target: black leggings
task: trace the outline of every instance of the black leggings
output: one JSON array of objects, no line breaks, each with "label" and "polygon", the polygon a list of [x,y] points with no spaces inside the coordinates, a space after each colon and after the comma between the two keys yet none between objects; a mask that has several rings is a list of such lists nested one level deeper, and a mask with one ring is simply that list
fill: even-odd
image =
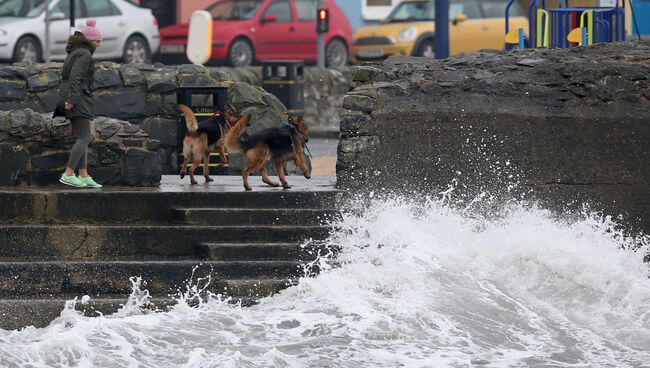
[{"label": "black leggings", "polygon": [[76,169],[87,169],[87,156],[88,146],[92,139],[90,131],[90,119],[79,117],[71,118],[71,124],[76,137],[76,141],[71,150],[69,160],[67,166]]}]

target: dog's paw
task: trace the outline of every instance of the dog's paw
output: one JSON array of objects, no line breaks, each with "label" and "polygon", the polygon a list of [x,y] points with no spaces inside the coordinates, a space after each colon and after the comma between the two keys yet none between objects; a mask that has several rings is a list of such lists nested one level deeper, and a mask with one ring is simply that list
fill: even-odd
[{"label": "dog's paw", "polygon": [[185,177],[185,173],[181,173],[180,175],[180,179],[183,179]]},{"label": "dog's paw", "polygon": [[195,185],[199,183],[195,180],[192,180],[191,183],[191,185]]},{"label": "dog's paw", "polygon": [[283,188],[284,190],[291,189],[291,186],[289,185],[283,185]]},{"label": "dog's paw", "polygon": [[206,183],[214,181],[215,180],[209,177],[205,177],[205,181]]}]

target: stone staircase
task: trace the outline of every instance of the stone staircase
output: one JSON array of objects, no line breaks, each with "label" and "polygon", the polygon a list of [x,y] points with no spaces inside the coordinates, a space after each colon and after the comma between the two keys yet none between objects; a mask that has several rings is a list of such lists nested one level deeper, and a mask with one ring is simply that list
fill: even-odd
[{"label": "stone staircase", "polygon": [[303,263],[315,258],[315,248],[300,246],[307,239],[319,240],[326,238],[331,228],[327,222],[337,216],[336,205],[339,191],[322,189],[317,191],[272,190],[247,193],[241,191],[171,191],[167,192],[154,189],[105,189],[101,191],[56,189],[46,190],[0,190],[0,328],[13,329],[28,325],[44,326],[59,315],[66,301],[88,295],[91,299],[89,303],[75,305],[87,315],[115,312],[127,299],[133,287],[129,277],[141,276],[156,308],[174,303],[173,295],[186,289],[189,279],[210,276],[209,292],[229,297],[243,305],[250,305],[258,299],[275,293],[295,283],[304,274]]}]

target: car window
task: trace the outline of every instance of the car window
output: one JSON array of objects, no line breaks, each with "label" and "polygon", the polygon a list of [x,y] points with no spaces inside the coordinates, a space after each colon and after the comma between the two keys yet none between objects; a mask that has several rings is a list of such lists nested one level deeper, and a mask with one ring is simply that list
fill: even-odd
[{"label": "car window", "polygon": [[[70,19],[70,11],[69,4],[70,4],[69,0],[62,0],[52,8],[51,13],[64,13],[64,19]],[[82,0],[75,0],[75,18],[85,17],[85,14],[82,13]]]},{"label": "car window", "polygon": [[[482,0],[481,3],[486,18],[501,18],[505,17],[505,9],[507,4],[507,0]],[[524,16],[523,12],[519,4],[516,2],[510,7],[510,16]]]},{"label": "car window", "polygon": [[111,2],[108,0],[85,0],[86,11],[89,17],[98,17],[109,16],[113,15],[112,13]]},{"label": "car window", "polygon": [[477,2],[472,0],[467,0],[463,1],[455,2],[449,4],[449,17],[452,21],[457,15],[462,14],[466,15],[467,19],[478,19],[482,18],[482,15],[479,6]]},{"label": "car window", "polygon": [[252,19],[264,2],[264,0],[220,0],[207,7],[205,10],[209,12],[214,20],[229,20]]},{"label": "car window", "polygon": [[385,22],[406,22],[415,21],[434,20],[434,9],[433,2],[404,2],[395,8],[386,19]]},{"label": "car window", "polygon": [[270,14],[276,15],[278,18],[277,22],[292,22],[291,8],[288,0],[274,0],[267,8],[263,15],[263,17]]},{"label": "car window", "polygon": [[43,11],[44,7],[44,0],[5,0],[0,2],[0,17],[34,17],[38,15]]},{"label": "car window", "polygon": [[122,15],[122,14],[118,7],[112,2],[110,2],[111,12],[112,15]]},{"label": "car window", "polygon": [[317,14],[317,5],[315,0],[295,0],[295,4],[298,18],[299,21],[315,21]]}]

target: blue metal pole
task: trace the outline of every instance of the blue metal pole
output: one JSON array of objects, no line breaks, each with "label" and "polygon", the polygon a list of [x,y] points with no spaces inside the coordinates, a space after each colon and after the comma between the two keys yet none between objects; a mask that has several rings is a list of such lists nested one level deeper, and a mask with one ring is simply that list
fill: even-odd
[{"label": "blue metal pole", "polygon": [[435,59],[444,59],[449,57],[449,0],[435,0],[435,40],[434,44],[435,50]]},{"label": "blue metal pole", "polygon": [[75,30],[75,0],[70,0],[69,4],[70,16],[70,34],[74,34]]}]

